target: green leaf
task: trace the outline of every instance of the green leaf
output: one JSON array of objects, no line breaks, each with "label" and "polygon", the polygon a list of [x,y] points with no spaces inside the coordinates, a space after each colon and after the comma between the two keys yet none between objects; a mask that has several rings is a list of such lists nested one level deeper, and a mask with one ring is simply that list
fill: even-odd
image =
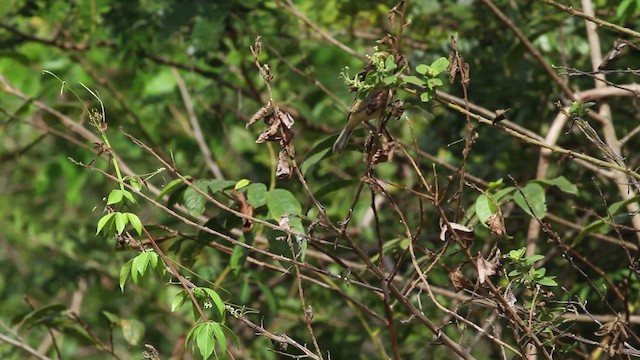
[{"label": "green leaf", "polygon": [[219,347],[221,351],[222,352],[226,352],[227,344],[225,336],[219,323],[213,323],[212,330],[212,334]]},{"label": "green leaf", "polygon": [[[204,196],[199,193],[194,187],[188,187],[185,191],[183,195],[184,204],[187,209],[191,215],[198,216],[203,214],[205,209],[205,200]],[[197,188],[206,193],[207,191],[208,181],[204,180],[198,180],[193,182],[193,185]]]},{"label": "green leaf", "polygon": [[149,257],[149,264],[150,264],[152,268],[156,268],[159,262],[159,255],[154,251],[148,251]]},{"label": "green leaf", "polygon": [[419,86],[425,86],[425,82],[422,79],[412,75],[411,76],[407,76],[403,78],[403,80],[406,84],[407,83]]},{"label": "green leaf", "polygon": [[425,102],[429,102],[432,97],[431,96],[430,92],[426,91],[424,92],[422,92],[420,96],[421,101],[427,103]]},{"label": "green leaf", "polygon": [[144,275],[149,264],[150,256],[150,252],[144,251],[137,256],[133,259],[132,270],[131,275],[132,273],[132,279],[137,285],[138,278],[138,274]]},{"label": "green leaf", "polygon": [[444,57],[440,57],[431,64],[432,76],[436,76],[443,72],[444,71],[449,67],[449,61],[448,59]]},{"label": "green leaf", "polygon": [[247,187],[247,202],[255,208],[265,205],[267,200],[266,198],[267,188],[265,184],[259,183],[253,183]]},{"label": "green leaf", "polygon": [[97,227],[96,235],[100,233],[101,231],[105,226],[115,215],[116,214],[112,212],[105,215],[99,220]]},{"label": "green leaf", "polygon": [[132,204],[136,204],[136,202],[135,198],[134,198],[132,193],[126,190],[123,190],[123,194],[126,199]]},{"label": "green leaf", "polygon": [[397,68],[397,64],[395,62],[394,56],[390,55],[386,57],[385,64],[385,69],[389,71],[392,71],[396,69]]},{"label": "green leaf", "polygon": [[117,234],[122,234],[126,226],[128,221],[127,216],[123,213],[119,212],[115,212],[115,222],[116,230]]},{"label": "green leaf", "polygon": [[612,204],[608,207],[608,212],[610,215],[614,215],[618,214],[621,209],[624,209],[630,203],[636,202],[640,200],[640,196],[637,195],[637,196],[621,201],[616,202]]},{"label": "green leaf", "polygon": [[107,311],[102,311],[103,315],[112,323],[115,324],[119,324],[120,322],[120,318],[115,314],[111,313]]},{"label": "green leaf", "polygon": [[522,259],[526,251],[526,248],[521,248],[516,250],[512,250],[507,254],[508,258],[509,258],[515,261]]},{"label": "green leaf", "polygon": [[135,176],[131,176],[133,177],[127,177],[126,179],[129,183],[136,191],[140,191],[142,188],[142,182],[140,178]]},{"label": "green leaf", "polygon": [[238,274],[242,268],[246,260],[247,250],[243,247],[239,245],[234,245],[233,251],[230,257],[229,264],[230,267],[234,273],[234,274]]},{"label": "green leaf", "polygon": [[129,224],[135,229],[139,236],[142,234],[142,224],[140,220],[136,214],[130,213],[125,213],[127,217]]},{"label": "green leaf", "polygon": [[564,176],[560,176],[554,179],[550,179],[536,180],[537,182],[558,187],[562,191],[571,194],[578,194],[578,190],[576,186],[572,183],[567,180]]},{"label": "green leaf", "polygon": [[544,255],[536,254],[534,255],[532,255],[525,258],[525,262],[527,266],[529,266],[540,260],[544,259]]},{"label": "green leaf", "polygon": [[183,306],[183,305],[188,297],[189,297],[187,292],[185,291],[187,290],[182,290],[175,295],[172,302],[171,311],[174,312]]},{"label": "green leaf", "polygon": [[113,189],[110,193],[107,200],[107,205],[111,205],[116,204],[121,202],[123,198],[123,194],[122,190],[118,189]]},{"label": "green leaf", "polygon": [[425,64],[420,64],[416,66],[415,71],[420,74],[423,75],[425,75],[430,71],[431,67]]},{"label": "green leaf", "polygon": [[127,319],[121,321],[122,330],[125,339],[129,344],[134,346],[139,344],[144,335],[145,331],[145,327],[143,323],[137,320],[133,319]]},{"label": "green leaf", "polygon": [[278,309],[278,303],[276,298],[271,288],[266,285],[262,282],[258,280],[257,285],[260,289],[263,296],[265,296],[266,302],[269,310],[275,313]]},{"label": "green leaf", "polygon": [[495,181],[489,182],[488,187],[489,190],[494,190],[497,188],[501,187],[504,183],[503,178],[501,178]]},{"label": "green leaf", "polygon": [[308,171],[315,167],[315,165],[323,159],[329,154],[331,154],[331,149],[333,144],[337,138],[337,135],[325,138],[318,142],[314,144],[310,151],[306,155],[301,167],[302,174],[306,176]]},{"label": "green leaf", "polygon": [[204,359],[208,359],[214,351],[215,344],[213,334],[213,328],[214,324],[210,321],[199,325],[199,330],[195,336],[194,340],[199,350],[201,355]]},{"label": "green leaf", "polygon": [[128,261],[121,267],[119,280],[121,291],[124,292],[124,286],[129,275],[130,274],[134,259],[132,259]]},{"label": "green leaf", "polygon": [[497,202],[500,202],[508,200],[508,196],[516,190],[516,188],[514,187],[507,187],[505,188],[500,190],[494,193],[492,196]]},{"label": "green leaf", "polygon": [[620,19],[629,15],[631,15],[630,12],[627,15],[627,10],[630,8],[633,3],[634,0],[623,0],[618,6],[616,10],[616,18]]},{"label": "green leaf", "polygon": [[492,215],[498,212],[498,207],[494,203],[495,200],[490,199],[490,198],[483,194],[477,197],[475,204],[475,210],[479,220],[485,227],[487,226],[485,223]]},{"label": "green leaf", "polygon": [[[183,183],[182,179],[178,178],[171,181],[164,186],[160,192],[156,197],[157,200],[162,199],[165,195],[169,194],[172,190],[183,184]],[[191,180],[191,177],[187,177],[188,180]]]},{"label": "green leaf", "polygon": [[228,189],[233,187],[236,186],[237,182],[230,180],[210,179],[206,181],[206,182],[210,192],[214,194],[222,190]]},{"label": "green leaf", "polygon": [[344,180],[336,180],[332,181],[318,189],[315,193],[316,198],[321,199],[327,195],[339,190],[347,189],[351,187],[356,186],[361,181],[358,179],[348,179]]},{"label": "green leaf", "polygon": [[544,217],[546,212],[546,199],[543,188],[538,184],[534,182],[530,182],[520,191],[516,191],[514,195],[514,202],[528,214],[533,217],[540,219]]},{"label": "green leaf", "polygon": [[279,221],[282,215],[286,214],[293,215],[300,215],[302,211],[301,205],[293,195],[292,193],[284,189],[275,189],[267,192],[267,206],[272,219]]},{"label": "green leaf", "polygon": [[241,179],[235,184],[234,189],[234,190],[238,190],[243,188],[250,184],[250,180],[246,179]]},{"label": "green leaf", "polygon": [[207,288],[202,288],[207,295],[212,301],[215,306],[216,306],[217,314],[218,317],[221,321],[224,317],[225,309],[224,303],[220,297],[213,289]]},{"label": "green leaf", "polygon": [[537,283],[543,286],[547,286],[551,287],[558,286],[558,284],[554,279],[554,277],[545,277],[536,281]]},{"label": "green leaf", "polygon": [[428,79],[427,82],[427,87],[431,90],[432,90],[439,86],[442,86],[443,84],[442,80],[435,78],[431,79]]},{"label": "green leaf", "polygon": [[46,305],[34,310],[25,316],[22,320],[22,327],[25,329],[29,329],[39,324],[43,323],[48,324],[52,322],[55,318],[62,317],[62,318],[67,317],[63,314],[67,309],[66,305],[57,303],[53,304]]},{"label": "green leaf", "polygon": [[602,234],[606,234],[610,229],[610,225],[605,222],[601,219],[599,219],[594,221],[588,225],[584,228],[580,232],[576,237],[573,242],[572,246],[574,246],[580,242],[587,235],[591,233],[597,232]]}]

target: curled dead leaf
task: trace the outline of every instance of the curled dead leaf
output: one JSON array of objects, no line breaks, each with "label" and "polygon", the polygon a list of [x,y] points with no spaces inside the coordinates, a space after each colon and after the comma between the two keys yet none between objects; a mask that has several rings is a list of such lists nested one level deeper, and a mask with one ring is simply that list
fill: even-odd
[{"label": "curled dead leaf", "polygon": [[279,153],[279,158],[277,167],[276,172],[276,177],[281,180],[286,180],[291,179],[292,173],[287,153],[283,148]]},{"label": "curled dead leaf", "polygon": [[492,232],[498,235],[503,235],[506,231],[504,223],[504,220],[501,214],[497,212],[498,213],[493,213],[485,222],[485,223],[489,228]]},{"label": "curled dead leaf", "polygon": [[267,141],[276,141],[280,140],[281,137],[278,135],[279,121],[274,121],[273,118],[269,118],[271,119],[271,126],[261,134],[260,134],[258,138],[255,142],[259,144],[264,142]]},{"label": "curled dead leaf", "polygon": [[483,284],[489,276],[497,274],[497,270],[500,265],[499,258],[500,260],[500,252],[498,249],[493,256],[489,260],[485,259],[482,255],[478,255],[476,259],[476,267],[478,274],[478,279],[481,285]]},{"label": "curled dead leaf", "polygon": [[454,287],[456,292],[458,292],[463,289],[464,289],[465,285],[469,283],[470,282],[466,279],[465,279],[459,267],[456,267],[456,268],[448,274],[449,278]]},{"label": "curled dead leaf", "polygon": [[246,128],[248,128],[257,122],[261,119],[269,115],[272,110],[272,105],[270,100],[269,102],[260,108],[250,119],[246,126]]},{"label": "curled dead leaf", "polygon": [[[472,229],[463,225],[454,222],[450,222],[451,229],[454,231],[461,240],[467,241],[474,240],[475,236]],[[449,228],[445,222],[440,218],[440,240],[443,241],[447,240],[451,235]]]},{"label": "curled dead leaf", "polygon": [[[239,211],[243,214],[252,217],[254,212],[254,208],[248,202],[244,193],[237,193],[237,199],[240,205]],[[246,218],[242,218],[242,228],[243,232],[247,232],[252,230],[253,226],[253,222]]]}]

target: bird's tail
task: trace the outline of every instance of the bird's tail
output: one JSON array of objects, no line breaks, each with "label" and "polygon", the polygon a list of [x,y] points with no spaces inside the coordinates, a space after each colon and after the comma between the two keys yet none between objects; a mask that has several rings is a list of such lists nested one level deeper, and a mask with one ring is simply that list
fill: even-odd
[{"label": "bird's tail", "polygon": [[335,153],[339,153],[343,151],[352,135],[354,131],[354,129],[347,126],[342,131],[335,142],[332,148],[334,154]]}]

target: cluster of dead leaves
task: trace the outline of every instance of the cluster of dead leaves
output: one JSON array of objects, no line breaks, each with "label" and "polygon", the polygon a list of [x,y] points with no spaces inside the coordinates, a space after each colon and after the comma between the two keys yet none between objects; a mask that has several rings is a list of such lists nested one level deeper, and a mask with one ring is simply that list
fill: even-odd
[{"label": "cluster of dead leaves", "polygon": [[292,129],[294,124],[294,120],[290,114],[282,111],[270,101],[269,101],[252,116],[246,126],[248,128],[252,126],[262,119],[268,128],[259,135],[255,142],[259,144],[268,141],[279,142],[281,149],[279,153],[276,174],[277,178],[281,180],[286,180],[290,179],[292,175],[290,157],[295,155],[295,150],[292,142],[294,135]]}]

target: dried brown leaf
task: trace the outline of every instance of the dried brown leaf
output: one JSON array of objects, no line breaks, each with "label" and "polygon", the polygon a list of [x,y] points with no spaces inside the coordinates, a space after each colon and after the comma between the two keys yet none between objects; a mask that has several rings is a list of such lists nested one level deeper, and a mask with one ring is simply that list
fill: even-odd
[{"label": "dried brown leaf", "polygon": [[287,180],[291,178],[292,174],[291,168],[289,163],[289,159],[286,151],[283,148],[279,153],[279,159],[276,172],[276,177],[281,180]]},{"label": "dried brown leaf", "polygon": [[281,138],[278,134],[279,122],[272,119],[269,121],[271,122],[271,126],[261,134],[259,136],[257,140],[256,141],[257,144],[263,143],[266,141],[277,141]]},{"label": "dried brown leaf", "polygon": [[[237,200],[240,205],[239,211],[243,214],[252,217],[254,213],[254,208],[247,201],[246,197],[244,193],[237,193]],[[247,218],[243,218],[242,221],[243,226],[242,227],[243,232],[251,231],[253,227],[253,222]]]},{"label": "dried brown leaf", "polygon": [[272,110],[271,102],[269,101],[268,103],[263,106],[251,117],[249,121],[246,125],[246,128],[248,128],[257,122],[261,119],[267,116]]},{"label": "dried brown leaf", "polygon": [[458,292],[463,289],[464,289],[465,285],[469,283],[470,282],[466,279],[465,279],[459,267],[456,267],[453,271],[449,273],[449,278],[454,287],[456,292]]},{"label": "dried brown leaf", "polygon": [[[451,229],[456,233],[461,240],[469,241],[474,239],[475,237],[472,229],[463,225],[454,222],[450,222]],[[441,228],[440,236],[440,240],[444,241],[451,236],[449,229],[446,223],[440,218],[440,230]]]},{"label": "dried brown leaf", "polygon": [[503,235],[506,231],[504,223],[504,219],[500,213],[493,213],[485,222],[485,224],[489,227],[492,232],[498,235]]},{"label": "dried brown leaf", "polygon": [[498,109],[496,110],[495,111],[495,116],[493,120],[492,121],[493,125],[505,119],[506,117],[506,112],[510,110],[511,109]]},{"label": "dried brown leaf", "polygon": [[612,50],[605,56],[602,62],[598,67],[598,70],[605,70],[612,63],[622,55],[622,50],[629,44],[625,40],[621,39],[617,39],[614,43]]},{"label": "dried brown leaf", "polygon": [[483,284],[489,276],[495,275],[499,266],[499,252],[490,260],[484,259],[480,254],[476,260],[476,267],[478,274],[478,279],[481,285]]}]

